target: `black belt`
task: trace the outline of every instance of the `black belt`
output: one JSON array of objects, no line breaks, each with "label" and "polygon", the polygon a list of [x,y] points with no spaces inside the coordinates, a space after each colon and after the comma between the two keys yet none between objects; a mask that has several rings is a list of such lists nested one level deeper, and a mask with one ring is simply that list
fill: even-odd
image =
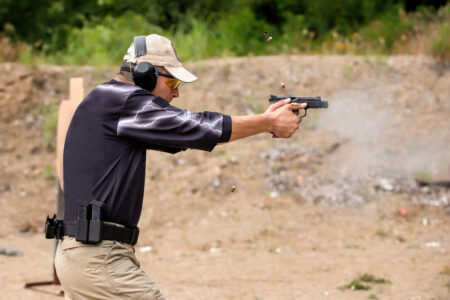
[{"label": "black belt", "polygon": [[[130,244],[135,245],[138,239],[139,233],[139,228],[136,227],[132,228],[121,227],[107,224],[103,223],[102,226],[102,240],[112,240],[116,241]],[[77,235],[77,221],[70,222],[64,221],[63,224],[63,235],[74,237],[78,236]]]}]

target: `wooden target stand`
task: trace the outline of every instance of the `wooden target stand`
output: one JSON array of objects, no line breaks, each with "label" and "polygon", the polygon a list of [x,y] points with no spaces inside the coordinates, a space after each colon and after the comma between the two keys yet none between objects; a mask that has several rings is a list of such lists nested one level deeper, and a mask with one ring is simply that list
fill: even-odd
[{"label": "wooden target stand", "polygon": [[[59,107],[56,141],[56,158],[57,180],[57,189],[56,210],[58,219],[63,219],[64,213],[64,196],[63,189],[64,191],[63,172],[63,159],[64,145],[67,132],[69,126],[75,111],[83,99],[84,93],[83,82],[83,78],[71,78],[70,82],[69,99],[62,101]],[[34,288],[39,286],[56,285],[60,285],[60,282],[57,276],[54,264],[53,262],[53,280],[49,281],[33,282],[25,284],[25,288],[33,289],[33,290],[45,293],[51,293],[44,290],[41,290]],[[55,239],[55,245],[53,255],[54,258],[57,246],[59,241]],[[64,296],[63,290],[57,294],[61,296]]]}]

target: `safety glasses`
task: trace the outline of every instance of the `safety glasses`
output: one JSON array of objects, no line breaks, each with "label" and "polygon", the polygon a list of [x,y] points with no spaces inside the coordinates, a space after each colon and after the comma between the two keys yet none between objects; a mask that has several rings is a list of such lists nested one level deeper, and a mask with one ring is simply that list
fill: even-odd
[{"label": "safety glasses", "polygon": [[179,86],[181,82],[181,81],[177,79],[170,75],[158,72],[158,75],[161,76],[166,77],[167,79],[165,82],[165,83],[169,88],[173,89],[177,89]]}]

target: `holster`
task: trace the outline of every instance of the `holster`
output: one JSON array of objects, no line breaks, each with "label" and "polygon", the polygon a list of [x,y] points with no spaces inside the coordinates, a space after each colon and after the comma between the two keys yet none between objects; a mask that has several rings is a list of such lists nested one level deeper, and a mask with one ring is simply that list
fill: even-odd
[{"label": "holster", "polygon": [[51,218],[47,215],[45,226],[45,235],[47,239],[51,239],[55,238],[58,239],[62,239],[63,235],[63,221],[57,219],[56,214],[53,214],[55,215]]},{"label": "holster", "polygon": [[102,213],[102,203],[94,200],[90,205],[91,209],[91,218],[89,222],[89,226],[88,243],[95,244],[102,242],[103,226],[103,221],[102,223],[103,218]]},{"label": "holster", "polygon": [[84,243],[91,244],[97,244],[102,242],[103,222],[102,208],[103,204],[95,200],[94,200],[89,204],[79,203],[78,215],[77,226],[77,232],[75,237],[77,241]]}]

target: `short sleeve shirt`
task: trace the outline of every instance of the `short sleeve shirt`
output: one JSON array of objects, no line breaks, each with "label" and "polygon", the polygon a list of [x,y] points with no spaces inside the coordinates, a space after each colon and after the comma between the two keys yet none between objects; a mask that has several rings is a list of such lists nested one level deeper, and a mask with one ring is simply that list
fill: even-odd
[{"label": "short sleeve shirt", "polygon": [[206,111],[195,113],[172,106],[169,102],[136,86],[112,80],[96,87],[81,103],[77,109],[70,124],[65,141],[63,164],[64,172],[65,221],[76,221],[79,203],[87,204],[94,200],[103,203],[103,220],[121,224],[128,227],[137,226],[141,212],[144,190],[146,155],[147,149],[175,153],[189,149],[211,151],[219,143],[228,141],[231,134],[231,116]]}]

